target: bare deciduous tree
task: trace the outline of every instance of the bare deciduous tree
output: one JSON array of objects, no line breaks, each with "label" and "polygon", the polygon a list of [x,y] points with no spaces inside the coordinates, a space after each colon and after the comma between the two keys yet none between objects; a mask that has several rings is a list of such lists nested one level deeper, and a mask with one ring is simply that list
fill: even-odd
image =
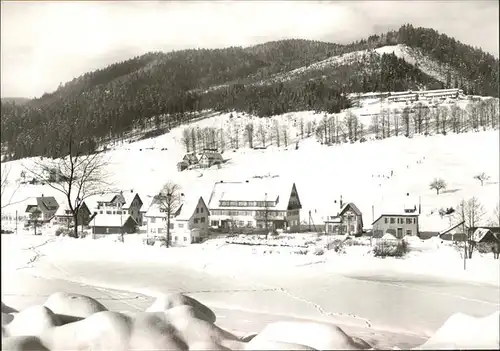
[{"label": "bare deciduous tree", "polygon": [[281,127],[283,136],[283,141],[285,145],[285,147],[287,147],[289,142],[289,130],[287,126],[285,125],[284,125]]},{"label": "bare deciduous tree", "polygon": [[8,196],[8,185],[10,184],[9,179],[11,168],[9,165],[3,164],[1,170],[1,185],[0,189],[1,193],[1,210],[11,205],[24,201],[26,199],[12,203],[12,199],[19,188],[21,184],[18,182],[16,187],[10,192],[10,196]]},{"label": "bare deciduous tree", "polygon": [[475,242],[471,240],[471,229],[478,226],[482,220],[485,214],[485,210],[483,206],[480,202],[478,198],[473,197],[466,201],[464,199],[458,204],[455,216],[458,222],[464,222],[464,225],[468,239],[469,246],[468,253],[469,258],[472,258],[472,255],[475,244]]},{"label": "bare deciduous tree", "polygon": [[[68,142],[68,155],[62,158],[53,160],[41,160],[35,162],[35,167],[29,167],[23,166],[27,171],[34,175],[35,179],[49,186],[64,195],[73,218],[74,226],[74,236],[78,238],[78,228],[79,210],[86,199],[92,196],[104,193],[115,192],[108,180],[109,176],[106,170],[109,160],[100,153],[88,154],[84,153],[70,135]],[[58,176],[58,180],[54,182],[53,177],[54,173]]]},{"label": "bare deciduous tree", "polygon": [[157,200],[161,211],[166,214],[166,236],[165,240],[167,249],[170,245],[170,234],[171,226],[170,228],[171,219],[179,208],[181,203],[181,199],[180,186],[172,182],[167,182],[162,189],[158,195]]},{"label": "bare deciduous tree", "polygon": [[475,179],[479,181],[480,181],[482,187],[484,185],[484,181],[485,181],[491,178],[484,172],[482,172],[474,176],[474,180]]},{"label": "bare deciduous tree", "polygon": [[447,185],[446,183],[443,179],[439,178],[435,178],[430,184],[430,189],[436,190],[437,194],[439,194],[441,190],[446,189]]},{"label": "bare deciduous tree", "polygon": [[253,123],[248,123],[245,127],[245,135],[248,142],[249,149],[254,147],[253,143],[254,137],[254,127]]},{"label": "bare deciduous tree", "polygon": [[189,153],[191,148],[191,133],[189,128],[184,128],[182,134],[182,142],[184,145],[186,153]]},{"label": "bare deciduous tree", "polygon": [[273,123],[273,137],[276,142],[276,146],[279,147],[281,146],[281,129],[278,120],[274,120]]}]

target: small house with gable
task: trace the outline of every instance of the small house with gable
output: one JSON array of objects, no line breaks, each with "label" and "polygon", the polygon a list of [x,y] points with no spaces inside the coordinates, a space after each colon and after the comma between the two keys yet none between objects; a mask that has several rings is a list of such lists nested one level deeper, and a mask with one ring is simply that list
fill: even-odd
[{"label": "small house with gable", "polygon": [[42,196],[36,198],[35,203],[27,205],[25,212],[30,216],[33,213],[39,211],[41,216],[36,221],[43,222],[48,222],[53,218],[59,207],[57,200],[52,196],[45,197],[42,193]]},{"label": "small house with gable", "polygon": [[362,213],[354,203],[343,203],[342,195],[339,202],[335,201],[334,204],[336,208],[336,214],[327,216],[325,220],[325,231],[329,234],[335,234],[360,235],[363,231],[363,224]]}]

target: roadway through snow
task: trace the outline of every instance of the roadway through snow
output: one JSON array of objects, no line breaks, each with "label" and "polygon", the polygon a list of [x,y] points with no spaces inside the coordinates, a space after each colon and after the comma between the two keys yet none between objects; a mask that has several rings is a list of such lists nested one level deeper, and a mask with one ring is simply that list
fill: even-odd
[{"label": "roadway through snow", "polygon": [[[43,272],[43,278],[61,279],[91,285],[146,293],[169,292],[185,292],[213,308],[219,316],[220,325],[226,328],[246,332],[257,331],[270,321],[294,318],[319,319],[337,323],[348,331],[353,330],[356,336],[367,337],[381,346],[380,341],[392,338],[392,346],[407,347],[417,345],[436,331],[453,313],[461,312],[477,316],[484,316],[497,311],[500,306],[500,287],[440,279],[435,277],[407,275],[400,273],[382,273],[375,275],[351,274],[351,276],[329,273],[315,265],[296,267],[278,271],[246,268],[242,270],[233,268],[224,272],[210,269],[210,265],[204,270],[189,267],[180,263],[156,263],[113,261],[94,261],[44,256],[37,263],[36,272]],[[362,332],[372,334],[363,336]]]}]

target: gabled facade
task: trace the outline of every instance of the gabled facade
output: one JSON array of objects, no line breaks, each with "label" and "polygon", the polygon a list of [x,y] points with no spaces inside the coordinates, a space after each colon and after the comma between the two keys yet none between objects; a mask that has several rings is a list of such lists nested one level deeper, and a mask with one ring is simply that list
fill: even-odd
[{"label": "gabled facade", "polygon": [[185,154],[182,160],[183,161],[184,161],[189,165],[194,165],[198,163],[199,161],[195,154],[196,153],[188,153],[186,154]]},{"label": "gabled facade", "polygon": [[208,206],[210,213],[211,227],[228,228],[234,227],[245,228],[266,228],[266,220],[268,230],[281,229],[296,230],[300,225],[300,211],[302,207],[295,183],[254,179],[242,182],[218,182],[214,185]]},{"label": "gabled facade", "polygon": [[222,155],[218,152],[213,150],[204,150],[199,159],[198,163],[200,167],[208,168],[214,165],[221,164],[223,163],[223,159]]},{"label": "gabled facade", "polygon": [[141,211],[142,205],[143,207],[143,202],[141,198],[138,193],[132,191],[127,193],[121,193],[125,201],[125,202],[122,206],[122,212],[128,213],[136,222],[139,226],[143,226],[143,214]]},{"label": "gabled facade", "polygon": [[[179,207],[171,214],[170,223],[170,243],[173,245],[183,246],[200,241],[208,236],[209,222],[210,213],[202,197],[187,197],[183,196]],[[147,228],[147,235],[153,237],[165,237],[167,232],[167,215],[166,210],[162,208],[158,202],[154,200],[144,216]]]},{"label": "gabled facade", "polygon": [[31,204],[27,206],[25,211],[30,217],[34,211],[40,211],[40,217],[36,220],[43,222],[48,222],[53,218],[59,207],[57,200],[53,196],[48,197],[42,196],[36,198],[36,204]]},{"label": "gabled facade", "polygon": [[338,212],[336,214],[327,216],[325,220],[325,229],[326,233],[331,234],[338,234],[357,235],[362,234],[363,230],[363,224],[362,213],[354,203],[348,203],[344,204],[341,196],[340,200]]}]

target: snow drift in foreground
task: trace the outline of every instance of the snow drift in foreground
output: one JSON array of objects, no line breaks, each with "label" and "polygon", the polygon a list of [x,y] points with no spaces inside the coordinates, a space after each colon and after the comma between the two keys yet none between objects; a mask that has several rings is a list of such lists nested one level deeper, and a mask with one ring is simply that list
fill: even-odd
[{"label": "snow drift in foreground", "polygon": [[[373,349],[368,343],[359,338],[349,336],[338,326],[326,323],[285,321],[271,323],[258,333],[241,337],[222,329],[216,325],[216,316],[209,308],[193,298],[180,294],[170,294],[159,297],[146,311],[133,314],[110,311],[100,302],[85,295],[63,292],[51,294],[44,304],[32,306],[18,312],[13,308],[2,303],[2,350],[32,349],[41,350],[115,350],[120,351],[141,349],[172,350],[216,349],[225,350],[278,350]],[[453,315],[434,336],[417,349],[463,349],[482,348],[491,349],[498,348],[499,312],[484,318],[476,318],[461,314]]]}]

